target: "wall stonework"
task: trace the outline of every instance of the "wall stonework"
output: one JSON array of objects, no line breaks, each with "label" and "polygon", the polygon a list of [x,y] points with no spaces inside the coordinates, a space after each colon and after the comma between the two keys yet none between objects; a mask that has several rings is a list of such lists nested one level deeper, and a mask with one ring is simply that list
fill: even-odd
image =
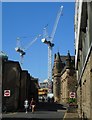
[{"label": "wall stonework", "polygon": [[87,65],[84,72],[81,80],[82,82],[82,113],[83,117],[91,118],[90,117],[90,101],[91,103],[90,98],[90,85],[91,87],[90,80],[90,58],[87,63]]},{"label": "wall stonework", "polygon": [[[79,117],[83,119],[87,119],[92,120],[92,1],[88,2],[82,2],[84,1],[77,3],[76,1],[75,7],[75,51],[75,67],[77,71],[78,74],[77,75],[78,84],[77,93],[77,97],[78,109]],[[76,8],[80,8],[78,9],[76,9]]]},{"label": "wall stonework", "polygon": [[[66,70],[61,76],[61,91],[62,89],[61,101],[65,103],[68,103],[68,99],[70,98],[70,92],[75,92],[76,94],[76,87],[77,83],[76,78],[75,70],[70,69],[66,69]],[[72,74],[73,75],[70,74],[71,72]]]},{"label": "wall stonework", "polygon": [[92,120],[92,53],[91,51],[90,60],[90,102],[91,100],[90,105],[90,114],[91,118],[90,116],[91,120]]},{"label": "wall stonework", "polygon": [[55,53],[55,57],[53,71],[53,93],[55,98],[55,102],[56,101],[59,103],[68,103],[68,102],[70,95],[69,93],[72,92],[76,92],[76,88],[75,87],[77,83],[75,70],[74,68],[74,64],[73,60],[74,62],[74,57],[72,56],[71,58],[69,51],[67,55],[68,56],[61,56],[61,58],[59,53],[56,55]]},{"label": "wall stonework", "polygon": [[82,102],[81,89],[82,88],[81,85],[79,85],[77,91],[77,98],[78,110],[78,114],[81,119],[82,110],[81,109]]}]

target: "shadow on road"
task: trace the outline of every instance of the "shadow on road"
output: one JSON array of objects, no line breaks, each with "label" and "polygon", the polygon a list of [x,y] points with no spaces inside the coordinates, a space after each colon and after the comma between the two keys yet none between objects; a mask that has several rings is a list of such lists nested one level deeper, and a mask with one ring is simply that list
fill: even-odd
[{"label": "shadow on road", "polygon": [[54,103],[44,102],[41,102],[37,103],[36,107],[36,111],[54,111],[61,110],[65,110],[67,109],[63,106],[65,105],[55,103],[53,102]]},{"label": "shadow on road", "polygon": [[[60,119],[54,118],[56,119],[52,118],[45,118],[47,119],[43,118],[45,119],[37,118],[4,118],[0,120],[63,120],[63,118],[58,118]],[[75,120],[76,120],[76,119],[75,118]]]},{"label": "shadow on road", "polygon": [[[3,119],[1,120],[13,120],[11,119],[15,120],[17,119],[20,120],[27,120],[25,119],[30,120],[63,120],[64,112],[65,111],[67,109],[63,106],[65,105],[58,104],[53,102],[53,103],[44,102],[40,102],[36,104],[36,109],[34,113],[30,112],[32,111],[30,109],[27,114],[23,110],[16,113],[5,114],[3,115]],[[62,111],[59,111],[57,110],[61,110]],[[63,110],[64,110],[63,112],[62,109]]]}]

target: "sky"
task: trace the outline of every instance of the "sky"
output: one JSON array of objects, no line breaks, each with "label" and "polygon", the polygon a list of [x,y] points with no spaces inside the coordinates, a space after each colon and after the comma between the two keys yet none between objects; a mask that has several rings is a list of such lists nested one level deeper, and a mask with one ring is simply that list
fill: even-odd
[{"label": "sky", "polygon": [[[74,21],[75,3],[73,2],[3,2],[2,5],[2,49],[8,56],[8,58],[9,60],[18,61],[20,62],[20,54],[15,51],[15,47],[17,47],[17,37],[19,37],[21,42],[21,47],[24,48],[31,42],[40,34],[44,35],[43,34],[43,29],[48,23],[48,35],[50,36],[55,22],[57,13],[61,5],[63,5],[63,14],[60,18],[55,35],[53,41],[53,42],[55,45],[53,48],[53,58],[52,63],[54,60],[54,54],[58,52],[60,52],[60,55],[67,55],[68,50],[69,50],[71,55],[74,55]],[[39,78],[39,81],[44,81],[42,80],[47,79],[48,69],[48,49],[47,45],[46,45],[41,42],[42,36],[41,37],[37,39],[37,41],[32,44],[25,52],[26,52],[26,54],[23,59],[23,63],[20,67],[24,70],[28,70],[29,74],[36,78]]]}]

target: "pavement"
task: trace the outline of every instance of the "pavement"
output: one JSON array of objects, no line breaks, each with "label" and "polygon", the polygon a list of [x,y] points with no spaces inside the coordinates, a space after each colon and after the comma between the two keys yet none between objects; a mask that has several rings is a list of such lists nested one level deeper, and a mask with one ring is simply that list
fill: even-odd
[{"label": "pavement", "polygon": [[79,116],[78,115],[77,108],[76,108],[73,106],[69,106],[66,112],[65,113],[63,120],[80,120]]},{"label": "pavement", "polygon": [[63,120],[79,120],[78,115],[78,113],[65,113]]}]

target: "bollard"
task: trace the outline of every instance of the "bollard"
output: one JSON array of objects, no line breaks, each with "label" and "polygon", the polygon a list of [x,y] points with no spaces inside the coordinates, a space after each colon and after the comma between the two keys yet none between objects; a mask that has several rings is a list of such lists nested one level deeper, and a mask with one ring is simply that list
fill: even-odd
[{"label": "bollard", "polygon": [[25,100],[24,102],[24,106],[26,110],[26,114],[27,113],[27,109],[29,105],[28,104],[28,100]]}]

